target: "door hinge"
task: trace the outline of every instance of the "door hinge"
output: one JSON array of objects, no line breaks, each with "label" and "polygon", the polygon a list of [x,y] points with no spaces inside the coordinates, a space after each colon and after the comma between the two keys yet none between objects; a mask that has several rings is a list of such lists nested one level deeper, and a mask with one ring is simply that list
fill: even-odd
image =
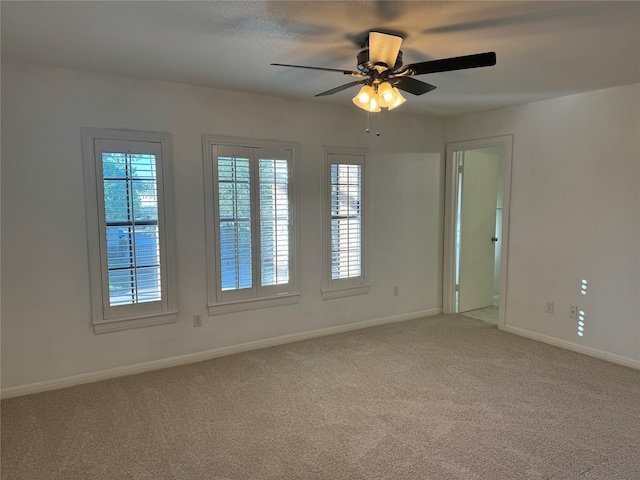
[{"label": "door hinge", "polygon": [[459,292],[460,290],[460,285],[458,284],[456,285],[455,286],[455,291]]},{"label": "door hinge", "polygon": [[458,174],[463,174],[464,168],[464,166],[463,165],[459,165],[458,172]]}]

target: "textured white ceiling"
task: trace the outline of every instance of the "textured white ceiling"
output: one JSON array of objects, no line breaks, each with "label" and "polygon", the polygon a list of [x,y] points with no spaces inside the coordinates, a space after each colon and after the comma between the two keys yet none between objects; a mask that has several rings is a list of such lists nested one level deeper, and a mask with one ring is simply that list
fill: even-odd
[{"label": "textured white ceiling", "polygon": [[408,101],[401,107],[404,111],[453,116],[631,83],[640,82],[640,1],[515,1],[511,2],[421,1],[313,1],[195,2],[187,1],[15,2],[1,1],[2,60],[44,64],[144,78],[152,78],[283,97],[349,105],[356,89],[317,99],[313,95],[351,81],[342,74],[269,66],[273,62],[354,70],[357,66],[355,57],[368,31],[376,29],[403,35],[404,64],[495,50],[498,64],[493,67],[417,76],[439,88],[418,98],[407,94]]}]

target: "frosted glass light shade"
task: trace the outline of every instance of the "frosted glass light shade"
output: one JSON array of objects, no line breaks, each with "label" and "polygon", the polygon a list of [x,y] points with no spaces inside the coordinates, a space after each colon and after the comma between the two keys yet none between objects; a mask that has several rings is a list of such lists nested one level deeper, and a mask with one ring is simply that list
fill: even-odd
[{"label": "frosted glass light shade", "polygon": [[370,85],[366,85],[361,88],[359,92],[352,100],[355,105],[367,111],[372,112],[379,112],[380,108],[378,96],[374,89]]},{"label": "frosted glass light shade", "polygon": [[388,106],[388,110],[393,110],[392,109],[397,107],[406,101],[406,100],[401,94],[399,90],[395,87],[393,87],[393,93],[394,91],[396,97],[394,103]]},{"label": "frosted glass light shade", "polygon": [[364,85],[360,90],[356,96],[352,99],[353,103],[360,108],[369,111],[370,106],[369,105],[375,94],[374,88],[368,85]]},{"label": "frosted glass light shade", "polygon": [[378,94],[375,94],[371,99],[369,103],[369,107],[367,110],[370,112],[380,112],[380,107],[379,98]]},{"label": "frosted glass light shade", "polygon": [[396,99],[396,94],[394,93],[393,88],[388,82],[384,82],[379,85],[378,90],[379,100],[380,106],[384,107],[388,107],[394,103]]},{"label": "frosted glass light shade", "polygon": [[359,102],[364,104],[369,102],[375,93],[373,88],[368,85],[364,85],[360,90],[357,95]]}]

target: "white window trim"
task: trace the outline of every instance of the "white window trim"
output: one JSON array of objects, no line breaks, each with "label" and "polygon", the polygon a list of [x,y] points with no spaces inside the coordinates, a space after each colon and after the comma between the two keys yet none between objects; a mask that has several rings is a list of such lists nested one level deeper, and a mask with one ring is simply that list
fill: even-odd
[{"label": "white window trim", "polygon": [[[127,130],[81,128],[84,175],[86,217],[92,325],[96,334],[112,332],[142,327],[172,323],[177,320],[177,299],[176,264],[174,230],[173,197],[171,175],[171,139],[170,134]],[[158,180],[162,199],[159,198],[159,224],[161,252],[162,292],[163,298],[157,302],[148,302],[155,305],[150,309],[148,304],[135,305],[125,309],[114,309],[109,306],[108,293],[108,284],[105,288],[106,273],[104,269],[106,252],[101,251],[105,241],[100,237],[100,232],[104,229],[105,221],[101,212],[99,194],[102,190],[101,183],[103,179],[97,177],[95,146],[97,140],[141,142],[157,144],[161,152],[161,176]]]},{"label": "white window trim", "polygon": [[[246,139],[238,137],[219,136],[205,134],[202,136],[205,203],[206,259],[207,275],[207,304],[209,316],[219,315],[263,308],[287,305],[298,303],[300,295],[298,288],[298,224],[297,220],[298,198],[297,166],[298,148],[297,143],[292,143],[269,140]],[[292,246],[289,259],[289,291],[279,293],[269,296],[263,296],[227,301],[221,301],[218,296],[219,291],[220,273],[216,267],[219,249],[215,223],[217,204],[215,181],[214,161],[213,148],[217,146],[224,146],[258,148],[277,148],[291,151],[291,157],[289,178],[290,206],[289,217],[294,227],[290,230],[289,242]]]},{"label": "white window trim", "polygon": [[[343,147],[325,147],[323,149],[323,161],[322,216],[323,259],[322,274],[322,281],[321,298],[325,300],[369,293],[370,287],[368,273],[368,214],[368,207],[369,203],[368,196],[366,163],[369,150],[365,148]],[[362,161],[353,163],[362,165],[362,197],[361,209],[362,225],[361,230],[363,238],[362,243],[361,265],[362,273],[359,277],[335,280],[331,279],[331,171],[332,155],[345,155],[362,156]]]}]

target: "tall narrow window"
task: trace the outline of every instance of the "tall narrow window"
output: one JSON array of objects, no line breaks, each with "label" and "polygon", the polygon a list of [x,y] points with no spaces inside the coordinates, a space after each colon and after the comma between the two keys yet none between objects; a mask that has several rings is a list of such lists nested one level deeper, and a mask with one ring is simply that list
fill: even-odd
[{"label": "tall narrow window", "polygon": [[295,257],[296,235],[294,218],[295,198],[293,184],[296,147],[292,145],[269,142],[241,141],[204,135],[203,140],[205,156],[204,161],[206,184],[205,194],[208,241],[207,246],[209,293],[209,314],[213,315],[242,310],[295,303],[299,297],[296,284]]},{"label": "tall narrow window", "polygon": [[172,236],[168,230],[172,224],[172,213],[167,191],[169,187],[169,139],[167,135],[141,132],[83,129],[83,140],[88,233],[93,322],[96,333],[105,332],[176,321],[176,306]]},{"label": "tall narrow window", "polygon": [[146,302],[159,301],[161,297],[160,241],[158,218],[158,198],[157,193],[156,156],[151,154],[102,152],[102,163],[107,257],[109,305],[131,305]]},{"label": "tall narrow window", "polygon": [[364,169],[366,152],[358,149],[325,149],[325,172],[324,201],[325,205],[324,234],[324,266],[323,299],[365,293],[369,292],[365,274],[366,259],[365,238],[365,202]]},{"label": "tall narrow window", "polygon": [[331,280],[360,277],[362,272],[362,164],[340,164],[332,163],[330,167],[331,171],[331,197],[330,201],[331,215]]}]

